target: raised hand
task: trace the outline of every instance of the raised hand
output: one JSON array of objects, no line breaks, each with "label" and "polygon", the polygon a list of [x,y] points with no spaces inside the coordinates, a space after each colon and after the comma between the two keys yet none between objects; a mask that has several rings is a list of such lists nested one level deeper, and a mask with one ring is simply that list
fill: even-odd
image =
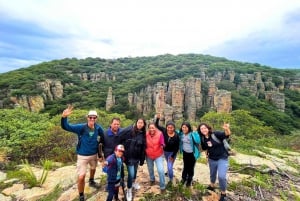
[{"label": "raised hand", "polygon": [[229,129],[230,126],[229,123],[224,123],[223,126],[224,131],[225,130]]},{"label": "raised hand", "polygon": [[160,119],[161,116],[160,113],[157,113],[156,116],[157,119]]},{"label": "raised hand", "polygon": [[69,116],[72,112],[74,107],[73,106],[69,104],[67,108],[63,111],[62,116],[64,118]]},{"label": "raised hand", "polygon": [[224,123],[223,126],[223,128],[227,137],[228,136],[231,134],[230,127],[229,123]]}]

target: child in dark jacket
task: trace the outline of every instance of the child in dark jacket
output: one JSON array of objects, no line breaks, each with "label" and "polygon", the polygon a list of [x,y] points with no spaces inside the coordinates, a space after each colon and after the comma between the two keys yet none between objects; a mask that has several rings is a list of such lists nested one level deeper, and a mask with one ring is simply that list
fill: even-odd
[{"label": "child in dark jacket", "polygon": [[124,162],[123,154],[125,150],[123,145],[117,145],[113,154],[109,155],[104,163],[104,165],[107,170],[107,183],[108,195],[106,201],[112,201],[114,197],[116,201],[118,201],[118,194],[121,183],[124,183],[124,171],[123,160]]}]

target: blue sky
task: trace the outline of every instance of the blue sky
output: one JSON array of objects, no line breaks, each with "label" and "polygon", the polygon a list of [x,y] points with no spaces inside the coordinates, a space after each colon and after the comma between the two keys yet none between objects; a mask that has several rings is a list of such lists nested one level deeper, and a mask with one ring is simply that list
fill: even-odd
[{"label": "blue sky", "polygon": [[166,54],[179,54],[192,53],[207,54],[244,62],[258,63],[277,68],[295,68],[300,69],[300,0],[228,0],[224,1],[212,0],[190,0],[186,1],[172,0],[154,0],[150,1],[138,0],[117,1],[87,0],[0,0],[0,73],[6,72],[50,60],[77,57],[75,58],[98,57],[107,59],[124,57],[151,56]]}]

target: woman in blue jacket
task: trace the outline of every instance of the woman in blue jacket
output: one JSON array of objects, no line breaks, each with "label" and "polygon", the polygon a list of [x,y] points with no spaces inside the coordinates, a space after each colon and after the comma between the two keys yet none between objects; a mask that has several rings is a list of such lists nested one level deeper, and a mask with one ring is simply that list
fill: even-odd
[{"label": "woman in blue jacket", "polygon": [[200,156],[199,147],[200,139],[199,135],[197,131],[192,131],[191,125],[187,122],[183,122],[180,129],[179,133],[180,139],[180,151],[183,155],[183,165],[182,178],[181,182],[184,186],[185,183],[187,187],[191,186],[194,174],[194,170],[196,162],[196,161]]}]

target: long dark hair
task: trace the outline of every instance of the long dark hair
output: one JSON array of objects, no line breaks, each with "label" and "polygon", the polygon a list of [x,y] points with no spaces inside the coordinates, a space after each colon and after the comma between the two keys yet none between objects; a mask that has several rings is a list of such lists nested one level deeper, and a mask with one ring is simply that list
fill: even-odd
[{"label": "long dark hair", "polygon": [[188,130],[188,132],[189,134],[192,130],[191,124],[188,122],[184,122],[181,124],[180,131],[181,133],[182,131],[182,127],[183,125],[187,126]]},{"label": "long dark hair", "polygon": [[212,127],[210,126],[206,123],[200,123],[197,129],[197,130],[200,135],[204,135],[201,133],[200,127],[204,125],[208,130],[209,131],[208,134],[211,135],[212,133]]},{"label": "long dark hair", "polygon": [[[139,132],[142,132],[145,136],[146,130],[146,123],[145,119],[141,118],[138,118],[135,123],[133,129],[132,135],[136,136]],[[138,129],[137,126],[137,122],[140,120],[142,120],[144,124],[145,125],[141,128],[143,129]]]}]

